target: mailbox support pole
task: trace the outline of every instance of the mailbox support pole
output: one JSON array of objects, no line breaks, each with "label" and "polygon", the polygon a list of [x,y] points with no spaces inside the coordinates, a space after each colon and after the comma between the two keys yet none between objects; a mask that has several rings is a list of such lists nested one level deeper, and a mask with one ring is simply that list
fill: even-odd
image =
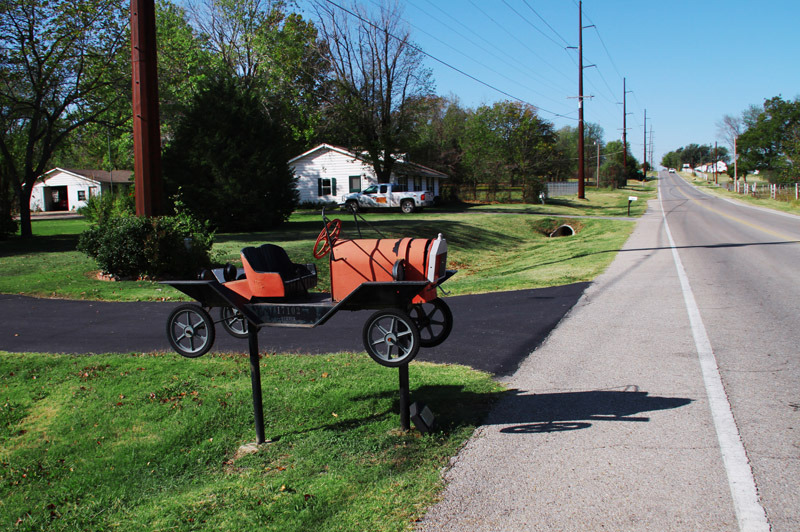
[{"label": "mailbox support pole", "polygon": [[404,432],[410,430],[410,409],[409,398],[410,394],[409,389],[409,380],[408,363],[399,366],[399,377],[400,399],[399,403],[401,428]]},{"label": "mailbox support pole", "polygon": [[256,434],[258,445],[265,443],[264,421],[263,413],[262,394],[258,341],[258,328],[251,323],[248,323],[248,334],[250,357],[250,365],[252,392]]}]

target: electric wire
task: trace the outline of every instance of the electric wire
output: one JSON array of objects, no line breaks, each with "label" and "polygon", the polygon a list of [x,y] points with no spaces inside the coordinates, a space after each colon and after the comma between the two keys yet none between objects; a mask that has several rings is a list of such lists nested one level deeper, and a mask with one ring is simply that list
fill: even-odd
[{"label": "electric wire", "polygon": [[[510,98],[513,100],[528,104],[540,111],[546,112],[551,115],[571,120],[577,119],[564,114],[555,112],[532,103],[513,95],[470,74],[459,68],[454,66],[447,62],[434,56],[415,45],[407,42],[406,44],[417,52],[450,69],[476,82]],[[366,24],[382,31],[385,30],[374,23],[368,20],[356,13],[340,5],[332,0],[323,0],[326,2]],[[398,41],[402,42],[402,40],[393,34],[387,32],[388,35]]]}]

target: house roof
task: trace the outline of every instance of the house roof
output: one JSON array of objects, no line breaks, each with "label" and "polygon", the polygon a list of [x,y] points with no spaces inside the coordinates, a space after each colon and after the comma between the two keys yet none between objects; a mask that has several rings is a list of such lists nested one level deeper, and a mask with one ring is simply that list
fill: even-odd
[{"label": "house roof", "polygon": [[57,167],[45,173],[42,177],[42,181],[46,180],[52,175],[59,172],[70,174],[77,177],[87,178],[94,181],[106,183],[126,183],[132,180],[133,171],[129,170],[117,170],[109,171],[89,169],[65,169]]},{"label": "house roof", "polygon": [[[448,175],[428,167],[413,162],[397,160],[396,163],[397,172],[394,173],[421,175],[428,177],[448,178]],[[345,148],[340,147],[323,143],[287,161],[290,165],[303,158],[319,151],[326,150],[333,151],[340,154],[355,160],[359,160],[363,162],[367,162],[366,158],[361,154],[357,154]]]}]

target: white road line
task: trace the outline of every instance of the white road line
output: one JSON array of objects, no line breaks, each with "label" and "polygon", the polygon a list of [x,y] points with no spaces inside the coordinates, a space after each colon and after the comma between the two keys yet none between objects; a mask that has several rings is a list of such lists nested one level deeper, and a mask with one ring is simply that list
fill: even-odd
[{"label": "white road line", "polygon": [[729,484],[740,531],[745,532],[768,532],[770,528],[765,512],[759,501],[756,487],[751,468],[722,383],[717,363],[705,328],[685,271],[677,251],[667,220],[662,201],[661,180],[659,180],[659,201],[663,220],[682,290],[701,367],[702,374]]}]

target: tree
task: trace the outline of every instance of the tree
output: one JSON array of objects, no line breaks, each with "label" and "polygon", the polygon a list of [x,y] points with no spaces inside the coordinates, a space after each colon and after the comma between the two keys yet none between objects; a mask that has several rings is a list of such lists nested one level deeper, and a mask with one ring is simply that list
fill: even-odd
[{"label": "tree", "polygon": [[264,110],[259,94],[251,88],[244,87],[239,79],[224,78],[211,80],[197,96],[176,129],[175,136],[165,150],[163,162],[165,187],[169,193],[183,201],[192,212],[200,213],[219,229],[226,231],[265,230],[276,226],[286,220],[296,207],[298,199],[292,171],[288,166],[286,154],[290,138],[287,131]]},{"label": "tree", "polygon": [[21,236],[32,236],[30,213],[30,196],[36,179],[45,172],[54,153],[64,144],[71,133],[88,124],[101,121],[107,110],[128,93],[124,77],[115,61],[127,44],[126,29],[128,14],[121,3],[113,0],[19,0],[3,3],[0,19],[0,48],[3,52],[0,62],[0,153],[3,169],[0,178],[8,180],[19,202]]},{"label": "tree", "polygon": [[665,154],[663,156],[660,164],[664,167],[669,168],[681,168],[681,153],[684,148],[680,148],[677,150],[668,152]]},{"label": "tree", "polygon": [[192,8],[194,24],[216,60],[217,68],[224,71],[226,76],[238,78],[245,87],[262,93],[265,108],[269,109],[274,119],[284,122],[290,128],[295,144],[291,151],[307,146],[315,136],[320,117],[320,104],[323,76],[328,67],[324,57],[325,45],[317,42],[317,29],[312,23],[303,19],[298,13],[287,13],[287,4],[282,0],[203,0]]},{"label": "tree", "polygon": [[419,113],[415,117],[413,144],[409,150],[409,155],[412,160],[448,174],[450,184],[460,184],[464,176],[463,160],[466,123],[472,111],[461,107],[457,97],[453,96],[445,97],[436,96],[427,98],[421,102]]},{"label": "tree", "polygon": [[793,100],[785,100],[778,96],[765,101],[763,110],[740,137],[738,145],[742,166],[749,170],[762,170],[767,172],[772,181],[794,181],[798,179],[798,166],[800,159],[800,98]]},{"label": "tree", "polygon": [[543,183],[561,156],[556,149],[556,135],[552,123],[543,120],[537,115],[535,107],[518,102],[502,101],[489,106],[481,106],[467,119],[465,141],[464,164],[469,170],[472,183],[489,183],[490,187],[496,187],[501,182],[523,185],[523,193],[527,201],[534,201]]},{"label": "tree", "polygon": [[628,179],[641,179],[642,174],[638,170],[640,166],[636,158],[631,155],[630,145],[627,148],[627,158],[625,159],[626,150],[623,150],[623,145],[621,141],[615,140],[607,143],[603,154],[606,162],[601,166],[601,185],[617,188],[626,186]]},{"label": "tree", "polygon": [[350,148],[358,152],[362,151],[374,170],[379,182],[389,182],[396,155],[408,151],[412,144],[414,118],[423,100],[432,94],[432,80],[430,70],[423,67],[421,50],[411,43],[409,30],[402,23],[402,14],[398,4],[382,5],[374,16],[355,4],[347,12],[324,2],[317,2],[315,6],[320,22],[320,34],[325,42],[330,66],[331,92],[329,96],[330,114],[340,127],[351,134]]},{"label": "tree", "polygon": [[693,168],[711,161],[713,148],[707,145],[690,144],[685,146],[681,152],[681,162],[688,164]]},{"label": "tree", "polygon": [[[578,172],[578,145],[579,127],[565,126],[557,131],[558,137],[558,146],[564,158],[564,169],[571,178],[577,178]],[[605,144],[603,140],[604,134],[603,128],[598,124],[586,122],[584,126],[584,159],[585,163],[586,177],[595,177],[596,167],[597,148],[596,143],[600,144],[601,153]]]}]

